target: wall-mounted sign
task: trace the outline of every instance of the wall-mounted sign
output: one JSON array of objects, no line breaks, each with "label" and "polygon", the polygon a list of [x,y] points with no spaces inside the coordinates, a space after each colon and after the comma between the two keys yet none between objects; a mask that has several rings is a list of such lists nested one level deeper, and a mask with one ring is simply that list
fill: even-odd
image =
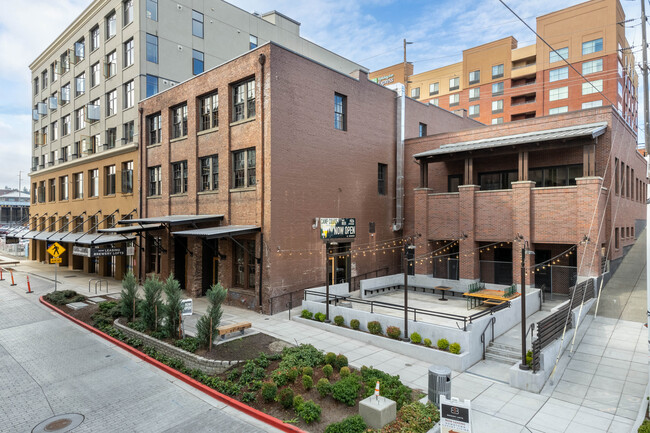
[{"label": "wall-mounted sign", "polygon": [[390,74],[385,76],[371,79],[371,81],[372,81],[381,85],[386,85],[394,82],[395,80],[394,74]]},{"label": "wall-mounted sign", "polygon": [[441,394],[440,397],[440,417],[441,433],[471,433],[471,428],[470,415],[471,409],[469,400],[460,401],[458,398],[447,399],[445,395]]},{"label": "wall-mounted sign", "polygon": [[73,246],[73,255],[77,256],[90,257],[90,248],[77,246]]},{"label": "wall-mounted sign", "polygon": [[87,247],[73,246],[73,255],[88,257],[96,257],[117,256],[126,255],[126,249],[122,247],[104,248],[91,248]]},{"label": "wall-mounted sign", "polygon": [[356,218],[320,218],[321,239],[351,238],[356,238]]}]

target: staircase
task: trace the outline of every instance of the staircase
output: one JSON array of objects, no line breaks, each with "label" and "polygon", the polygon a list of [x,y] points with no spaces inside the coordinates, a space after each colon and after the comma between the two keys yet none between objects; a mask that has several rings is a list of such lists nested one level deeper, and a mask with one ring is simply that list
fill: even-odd
[{"label": "staircase", "polygon": [[521,362],[521,348],[519,348],[499,343],[491,342],[486,349],[486,354],[485,356],[486,360],[490,360],[503,363],[509,364],[511,365],[516,363]]}]

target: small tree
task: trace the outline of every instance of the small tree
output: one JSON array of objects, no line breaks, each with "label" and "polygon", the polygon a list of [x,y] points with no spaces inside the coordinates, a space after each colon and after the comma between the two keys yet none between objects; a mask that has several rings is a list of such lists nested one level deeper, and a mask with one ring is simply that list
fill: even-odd
[{"label": "small tree", "polygon": [[137,300],[138,302],[137,293],[138,286],[136,278],[132,272],[133,271],[128,271],[124,276],[122,282],[121,301],[121,315],[125,317],[129,320],[134,321],[135,319]]},{"label": "small tree", "polygon": [[227,290],[219,282],[215,285],[212,285],[206,294],[210,305],[206,314],[199,319],[196,326],[197,330],[197,336],[203,347],[209,347],[211,338],[214,338],[223,313],[221,306],[227,295]]},{"label": "small tree", "polygon": [[163,285],[163,290],[166,296],[165,315],[167,319],[166,324],[166,328],[170,336],[174,336],[178,335],[180,324],[181,300],[181,294],[180,283],[174,279],[172,272]]},{"label": "small tree", "polygon": [[160,322],[163,311],[162,312],[163,305],[161,297],[163,287],[163,283],[159,280],[157,276],[153,275],[146,279],[144,285],[144,303],[141,304],[141,314],[143,322],[147,329],[152,330],[156,330]]}]

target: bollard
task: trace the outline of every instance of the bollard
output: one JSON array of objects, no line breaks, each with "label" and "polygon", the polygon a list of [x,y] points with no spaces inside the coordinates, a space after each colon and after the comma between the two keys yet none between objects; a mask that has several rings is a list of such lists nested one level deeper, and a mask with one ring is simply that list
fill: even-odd
[{"label": "bollard", "polygon": [[3,270],[4,269],[0,268],[0,281],[4,281],[3,274]]},{"label": "bollard", "polygon": [[29,280],[29,276],[25,277],[27,278],[27,281],[28,291],[25,293],[29,294],[34,293],[31,290],[30,282]]},{"label": "bollard", "polygon": [[13,271],[10,271],[11,275],[11,282],[12,280],[11,286],[16,286],[15,282],[14,281]]}]

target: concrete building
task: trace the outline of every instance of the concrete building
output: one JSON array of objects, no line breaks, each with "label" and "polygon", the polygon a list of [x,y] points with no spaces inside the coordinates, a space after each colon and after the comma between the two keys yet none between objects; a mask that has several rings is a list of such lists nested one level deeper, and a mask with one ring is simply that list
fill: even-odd
[{"label": "concrete building", "polygon": [[[638,78],[635,68],[635,59],[625,35],[625,15],[619,0],[593,0],[537,17],[536,32],[554,48],[554,52],[540,39],[533,45],[519,47],[516,39],[512,36],[464,50],[460,62],[416,74],[407,72],[409,97],[455,111],[459,111],[485,124],[494,124],[572,111],[604,105],[612,105],[617,108],[628,125],[637,131],[638,109]],[[405,82],[404,63],[370,73],[370,78],[386,82]],[[576,70],[567,65],[564,59],[571,63]],[[578,72],[591,82],[587,83]]]},{"label": "concrete building", "polygon": [[[284,310],[292,297],[297,301],[304,289],[325,283],[326,276],[334,284],[397,270],[403,219],[403,180],[402,126],[405,138],[479,126],[477,122],[410,99],[368,80],[366,71],[358,70],[349,76],[274,43],[269,43],[139,103],[145,128],[145,145],[141,147],[142,218],[123,221],[126,230],[138,231],[146,226],[144,272],[166,276],[172,271],[190,293],[197,297],[219,280],[229,291],[229,302],[248,308],[262,308],[264,312]],[[325,272],[326,251],[342,254],[331,259],[331,273]],[[218,108],[211,103],[220,95],[222,100]]]},{"label": "concrete building", "polygon": [[[33,117],[32,170],[30,174],[32,186],[31,234],[23,234],[37,239],[30,250],[32,260],[46,261],[46,242],[58,240],[67,244],[62,266],[118,277],[134,263],[123,255],[94,258],[88,249],[76,249],[82,256],[73,256],[74,244],[88,248],[100,243],[110,245],[117,239],[122,246],[132,238],[99,236],[96,230],[110,227],[119,219],[139,216],[138,173],[138,152],[141,126],[138,121],[137,104],[141,99],[167,89],[270,40],[276,41],[345,74],[361,67],[301,37],[299,23],[275,11],[263,14],[252,14],[221,0],[190,1],[126,0],[94,0],[31,64]],[[72,231],[86,236],[66,235]],[[119,254],[132,249],[121,248]]]},{"label": "concrete building", "polygon": [[4,190],[0,192],[0,224],[9,226],[25,224],[29,215],[30,197],[29,193],[21,192],[17,190]]},{"label": "concrete building", "polygon": [[646,225],[647,162],[636,150],[636,134],[615,108],[607,106],[501,125],[441,134],[407,140],[405,144],[407,159],[413,158],[420,165],[406,164],[406,189],[415,193],[406,196],[406,233],[418,233],[416,272],[446,278],[504,284],[521,283],[521,253],[524,240],[535,255],[526,255],[527,283],[565,294],[577,277],[597,276],[614,269]]}]

